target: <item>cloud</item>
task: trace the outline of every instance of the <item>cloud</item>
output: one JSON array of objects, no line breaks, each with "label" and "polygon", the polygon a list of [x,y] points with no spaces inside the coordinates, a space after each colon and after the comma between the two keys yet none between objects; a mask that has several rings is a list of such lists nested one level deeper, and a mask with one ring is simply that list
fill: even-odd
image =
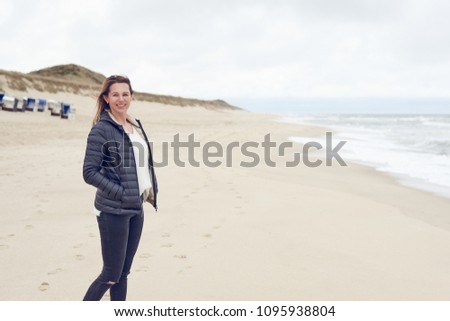
[{"label": "cloud", "polygon": [[449,97],[450,67],[449,15],[450,7],[445,0],[379,1],[359,1],[353,0],[331,1],[322,0],[240,1],[199,1],[144,1],[130,0],[126,2],[111,0],[95,1],[85,0],[75,3],[45,0],[33,1],[18,0],[14,1],[0,0],[0,6],[8,12],[8,18],[0,20],[1,30],[14,23],[14,28],[8,29],[7,43],[10,50],[0,52],[1,68],[28,71],[60,63],[78,63],[107,75],[121,73],[129,75],[137,90],[202,98],[255,97]]}]

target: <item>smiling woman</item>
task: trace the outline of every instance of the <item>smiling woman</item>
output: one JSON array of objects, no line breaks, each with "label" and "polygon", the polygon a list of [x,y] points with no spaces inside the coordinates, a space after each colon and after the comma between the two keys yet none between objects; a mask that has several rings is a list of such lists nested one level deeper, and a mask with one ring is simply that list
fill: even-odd
[{"label": "smiling woman", "polygon": [[97,124],[100,120],[102,113],[106,111],[112,113],[114,117],[121,122],[121,125],[125,125],[126,121],[127,112],[131,102],[133,93],[134,93],[128,78],[124,76],[113,75],[105,79],[101,92],[98,97],[97,102],[97,109],[93,121],[93,125]]},{"label": "smiling woman", "polygon": [[131,95],[130,88],[127,83],[115,83],[110,86],[110,89],[108,95],[103,95],[104,101],[109,105],[111,114],[115,117],[118,122],[122,125],[127,133],[131,133],[133,130],[130,122],[127,121],[127,112],[131,102],[132,97]]},{"label": "smiling woman", "polygon": [[148,201],[157,209],[157,195],[158,189],[153,164],[151,146],[139,120],[131,117],[127,112],[131,104],[133,92],[129,78],[122,76],[112,76],[105,79],[97,101],[97,112],[94,118],[93,125],[88,137],[83,169],[83,177],[87,183],[97,188],[94,211],[97,215],[102,247],[103,267],[102,272],[89,288],[83,300],[90,301],[100,300],[109,288],[112,300],[125,300],[127,291],[127,277],[130,272],[131,266],[140,241],[144,221],[143,202]]}]

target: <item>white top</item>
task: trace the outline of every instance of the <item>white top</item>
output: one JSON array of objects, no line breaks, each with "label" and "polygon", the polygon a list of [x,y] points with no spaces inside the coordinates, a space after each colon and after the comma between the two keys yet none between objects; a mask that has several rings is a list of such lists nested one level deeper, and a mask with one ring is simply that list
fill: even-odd
[{"label": "white top", "polygon": [[143,195],[144,201],[148,196],[152,187],[149,169],[149,152],[148,147],[146,142],[139,133],[135,130],[131,133],[127,133],[132,143],[137,173],[139,188],[140,195]]}]

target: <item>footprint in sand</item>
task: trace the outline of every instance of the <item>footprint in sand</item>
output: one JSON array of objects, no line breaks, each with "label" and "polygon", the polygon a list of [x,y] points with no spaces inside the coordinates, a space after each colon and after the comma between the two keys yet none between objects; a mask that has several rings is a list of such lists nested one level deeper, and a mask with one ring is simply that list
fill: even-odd
[{"label": "footprint in sand", "polygon": [[37,288],[41,291],[45,291],[49,289],[49,283],[47,282],[42,282],[40,286]]},{"label": "footprint in sand", "polygon": [[204,234],[203,237],[207,238],[211,238],[212,236],[212,235],[208,233],[209,234]]},{"label": "footprint in sand", "polygon": [[192,266],[185,266],[185,267],[177,271],[179,272],[176,273],[180,274],[184,274],[183,273],[187,272],[192,269]]},{"label": "footprint in sand", "polygon": [[32,225],[27,225],[26,224],[25,229],[28,230],[34,229],[34,226]]},{"label": "footprint in sand", "polygon": [[161,245],[161,247],[165,247],[169,248],[173,246],[175,244],[171,243],[169,243]]},{"label": "footprint in sand", "polygon": [[136,272],[148,272],[149,270],[149,266],[142,266],[138,268],[137,267]]},{"label": "footprint in sand", "polygon": [[149,253],[143,253],[138,256],[141,258],[149,258],[153,256]]},{"label": "footprint in sand", "polygon": [[201,247],[203,249],[207,249],[211,246],[213,246],[217,243],[211,242],[210,242],[206,244]]},{"label": "footprint in sand", "polygon": [[186,259],[188,257],[185,255],[174,255],[174,258],[182,259]]},{"label": "footprint in sand", "polygon": [[0,244],[0,250],[4,250],[9,248],[9,246],[5,244]]},{"label": "footprint in sand", "polygon": [[214,228],[212,229],[218,229],[222,227],[220,225],[216,225],[212,227]]},{"label": "footprint in sand", "polygon": [[84,260],[85,259],[84,255],[78,254],[76,256],[75,254],[75,259],[78,260]]},{"label": "footprint in sand", "polygon": [[84,244],[85,243],[80,243],[75,245],[74,244],[73,248],[79,248],[83,246]]},{"label": "footprint in sand", "polygon": [[63,270],[61,268],[57,268],[57,269],[47,272],[48,275],[54,275]]},{"label": "footprint in sand", "polygon": [[165,233],[160,236],[162,237],[166,237],[164,238],[169,237],[171,236],[170,233]]}]

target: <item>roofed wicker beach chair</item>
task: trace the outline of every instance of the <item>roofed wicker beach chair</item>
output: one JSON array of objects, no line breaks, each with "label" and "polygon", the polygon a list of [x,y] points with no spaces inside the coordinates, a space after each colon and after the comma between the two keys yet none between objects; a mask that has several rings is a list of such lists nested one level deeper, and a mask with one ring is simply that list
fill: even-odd
[{"label": "roofed wicker beach chair", "polygon": [[51,111],[52,111],[55,106],[60,106],[60,103],[59,102],[55,100],[50,99],[48,100],[47,101],[47,109]]},{"label": "roofed wicker beach chair", "polygon": [[17,108],[19,101],[18,99],[12,96],[7,96],[5,95],[2,100],[3,104],[2,106],[2,110],[9,111],[17,111]]},{"label": "roofed wicker beach chair", "polygon": [[62,103],[51,101],[53,102],[49,102],[51,109],[49,106],[49,108],[51,112],[51,116],[59,116],[61,115]]},{"label": "roofed wicker beach chair", "polygon": [[37,111],[40,112],[44,112],[47,104],[47,101],[44,99],[38,99]]},{"label": "roofed wicker beach chair", "polygon": [[25,110],[28,111],[34,111],[36,100],[33,98],[27,97],[29,98],[24,98],[25,102]]},{"label": "roofed wicker beach chair", "polygon": [[66,119],[68,119],[71,112],[71,105],[67,103],[61,103],[61,118]]}]

